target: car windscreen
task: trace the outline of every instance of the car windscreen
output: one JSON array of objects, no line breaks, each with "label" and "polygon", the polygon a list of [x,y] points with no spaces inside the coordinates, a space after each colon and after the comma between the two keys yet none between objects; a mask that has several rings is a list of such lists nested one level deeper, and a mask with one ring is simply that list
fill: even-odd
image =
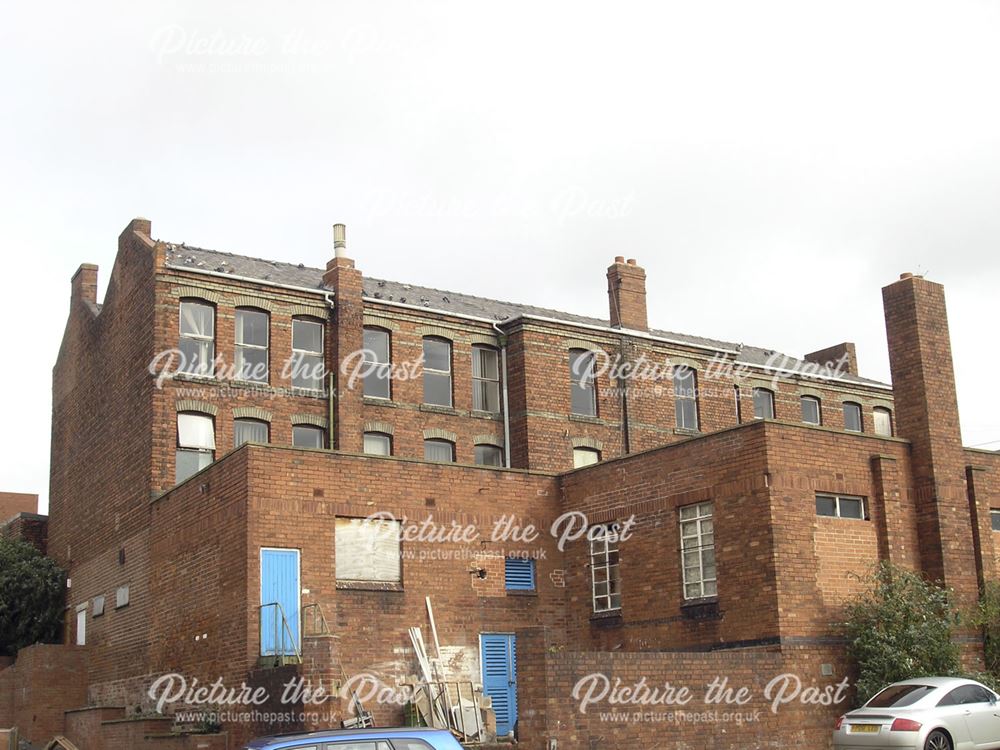
[{"label": "car windscreen", "polygon": [[934,687],[916,684],[908,684],[906,685],[894,685],[884,689],[871,699],[865,706],[871,708],[898,708],[912,705],[936,689]]}]

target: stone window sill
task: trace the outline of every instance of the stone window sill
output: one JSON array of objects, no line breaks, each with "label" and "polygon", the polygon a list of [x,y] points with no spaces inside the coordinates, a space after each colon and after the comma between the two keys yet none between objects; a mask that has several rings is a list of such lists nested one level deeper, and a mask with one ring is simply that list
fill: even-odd
[{"label": "stone window sill", "polygon": [[418,407],[420,411],[451,415],[456,416],[460,416],[461,412],[456,408],[430,404],[422,404]]},{"label": "stone window sill", "polygon": [[403,584],[400,582],[358,581],[337,581],[335,589],[342,590],[372,591],[379,592],[403,592]]},{"label": "stone window sill", "polygon": [[399,406],[389,399],[385,399],[370,397],[363,397],[363,405],[368,406],[376,406],[383,407],[396,408]]}]

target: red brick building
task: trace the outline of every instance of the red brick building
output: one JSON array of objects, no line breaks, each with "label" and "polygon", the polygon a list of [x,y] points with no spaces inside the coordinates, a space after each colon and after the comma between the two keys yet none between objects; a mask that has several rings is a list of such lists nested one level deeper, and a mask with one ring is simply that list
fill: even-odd
[{"label": "red brick building", "polygon": [[[652,683],[726,675],[755,687],[758,721],[711,725],[717,748],[774,740],[823,747],[838,707],[766,709],[764,676],[795,672],[806,685],[829,687],[850,672],[836,625],[844,599],[859,590],[858,575],[883,559],[924,571],[973,603],[983,579],[997,577],[1000,560],[1000,454],[962,449],[943,288],[908,273],[883,290],[893,386],[862,378],[849,342],[796,359],[765,349],[652,329],[646,320],[646,273],[633,261],[618,257],[608,270],[609,321],[365,277],[347,255],[342,226],[335,227],[335,257],[321,270],[155,241],[149,220],[135,219],[124,229],[103,304],[97,302],[97,267],[84,264],[73,278],[71,311],[54,374],[49,553],[69,571],[66,639],[84,649],[88,705],[149,708],[151,680],[164,673],[262,683],[288,672],[329,680],[370,672],[391,686],[418,671],[407,628],[429,629],[425,597],[431,597],[446,676],[486,684],[503,730],[514,724],[528,747],[616,747],[657,738],[680,742],[705,734],[704,726],[650,719],[618,723],[578,709],[572,688],[590,674]],[[489,669],[496,653],[517,667],[497,682]],[[402,721],[399,706],[376,705],[379,721]],[[557,523],[580,532],[564,544],[549,530]],[[970,661],[982,652],[974,634],[965,634]],[[231,740],[263,727],[231,724]],[[378,526],[359,522],[374,513],[388,514]],[[0,726],[4,710],[4,672],[0,672]],[[274,667],[286,650],[296,664]]]}]

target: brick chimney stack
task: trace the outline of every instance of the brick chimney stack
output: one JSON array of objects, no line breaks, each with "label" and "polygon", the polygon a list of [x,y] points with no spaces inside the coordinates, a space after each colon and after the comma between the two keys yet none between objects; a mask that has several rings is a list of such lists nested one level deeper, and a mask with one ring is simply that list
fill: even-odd
[{"label": "brick chimney stack", "polygon": [[71,299],[75,301],[77,300],[95,305],[97,300],[98,266],[94,264],[85,263],[80,265],[78,269],[73,276],[71,282]]},{"label": "brick chimney stack", "polygon": [[607,271],[610,318],[612,327],[644,331],[648,331],[645,282],[646,275],[644,269],[636,264],[636,260],[618,256]]},{"label": "brick chimney stack", "polygon": [[340,370],[340,363],[352,353],[363,349],[363,276],[355,267],[354,261],[347,256],[346,241],[346,228],[344,224],[337,224],[333,226],[334,244],[334,256],[327,264],[322,283],[334,292],[334,306],[328,365],[335,379],[334,421],[329,430],[331,448],[351,452],[363,453],[363,424],[362,419],[363,389],[360,381],[349,387],[348,378]]},{"label": "brick chimney stack", "polygon": [[858,372],[856,349],[855,344],[851,342],[845,342],[805,355],[803,360],[824,366],[835,368],[841,365],[842,372],[857,376]]},{"label": "brick chimney stack", "polygon": [[978,590],[970,508],[965,479],[965,463],[961,438],[953,364],[943,286],[909,273],[882,289],[898,434],[912,443],[911,457],[922,568],[927,576],[954,588],[960,601],[967,604],[977,601]]}]

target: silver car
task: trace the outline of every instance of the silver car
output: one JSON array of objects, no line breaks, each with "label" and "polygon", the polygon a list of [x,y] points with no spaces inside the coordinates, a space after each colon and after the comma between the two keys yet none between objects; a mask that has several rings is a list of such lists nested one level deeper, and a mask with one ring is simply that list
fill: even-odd
[{"label": "silver car", "polygon": [[838,718],[833,735],[833,746],[838,750],[870,750],[874,748],[908,748],[912,750],[973,750],[1000,749],[1000,707],[997,694],[977,682],[959,678],[937,678],[928,677],[899,682],[886,687],[860,708]]}]

